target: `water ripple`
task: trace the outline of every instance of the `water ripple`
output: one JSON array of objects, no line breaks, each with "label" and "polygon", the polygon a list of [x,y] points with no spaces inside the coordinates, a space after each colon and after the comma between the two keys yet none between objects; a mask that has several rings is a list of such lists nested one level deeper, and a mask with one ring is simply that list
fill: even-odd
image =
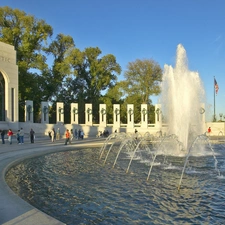
[{"label": "water ripple", "polygon": [[[123,155],[118,160],[114,169],[111,168],[115,158],[116,151],[109,157],[105,166],[103,166],[103,162],[98,159],[99,155],[97,149],[88,149],[80,151],[71,151],[52,154],[32,159],[26,160],[22,163],[10,169],[6,175],[6,179],[12,190],[25,200],[39,209],[67,224],[96,224],[100,225],[111,224],[136,224],[134,225],[152,224],[223,224],[225,220],[225,179],[217,178],[215,171],[213,171],[213,161],[211,156],[196,158],[190,158],[190,162],[191,166],[183,178],[181,191],[177,192],[177,186],[180,178],[183,162],[181,158],[168,157],[168,161],[173,163],[166,166],[161,164],[162,160],[159,157],[157,166],[153,167],[152,173],[149,181],[146,181],[149,166],[144,159],[133,161],[128,174],[125,173],[129,160]],[[224,168],[224,153],[220,153],[218,159],[218,164]]]}]

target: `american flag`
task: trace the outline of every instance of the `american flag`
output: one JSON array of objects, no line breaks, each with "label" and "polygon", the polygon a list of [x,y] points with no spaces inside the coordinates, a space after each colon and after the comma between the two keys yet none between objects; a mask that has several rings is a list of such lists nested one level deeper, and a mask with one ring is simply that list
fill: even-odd
[{"label": "american flag", "polygon": [[214,79],[214,86],[216,94],[218,93],[219,87],[215,78]]}]

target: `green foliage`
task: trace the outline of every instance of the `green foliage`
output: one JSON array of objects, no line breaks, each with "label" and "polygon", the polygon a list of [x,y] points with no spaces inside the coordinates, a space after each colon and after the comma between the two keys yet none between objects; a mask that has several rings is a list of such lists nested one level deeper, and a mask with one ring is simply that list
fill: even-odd
[{"label": "green foliage", "polygon": [[[135,123],[140,122],[140,105],[143,103],[151,104],[150,95],[159,95],[160,91],[159,83],[162,78],[162,71],[159,65],[153,60],[136,60],[135,62],[129,63],[124,75],[126,80],[117,82],[117,78],[121,72],[121,68],[117,61],[115,56],[111,54],[103,55],[101,51],[98,47],[90,47],[86,48],[82,51],[75,47],[74,39],[68,35],[60,34],[56,35],[55,39],[52,39],[53,31],[52,27],[43,20],[37,19],[35,17],[17,9],[12,9],[8,7],[0,7],[0,41],[13,45],[17,53],[17,63],[19,70],[19,83],[20,121],[24,121],[24,100],[33,100],[34,104],[36,123],[40,118],[40,105],[41,101],[49,101],[51,104],[50,111],[50,122],[54,124],[56,119],[54,115],[57,101],[64,102],[65,107],[64,112],[70,115],[70,104],[77,101],[79,105],[79,123],[84,123],[84,109],[85,103],[91,103],[93,106],[93,123],[98,122],[99,104],[104,102],[107,106],[107,115],[108,123],[113,123],[113,104],[121,104],[121,116],[122,122],[126,123],[126,104],[134,104]],[[70,123],[70,116],[65,119],[65,123]]]},{"label": "green foliage", "polygon": [[124,101],[123,106],[124,104],[124,112],[123,112],[126,116],[127,114],[127,104],[134,104],[134,123],[140,123],[141,119],[141,108],[142,100],[141,96],[137,94],[135,94],[127,96],[125,100]]},{"label": "green foliage", "polygon": [[132,94],[132,95],[136,94],[142,97],[142,103],[150,103],[150,96],[153,95],[158,95],[160,92],[160,87],[159,85],[162,80],[162,70],[158,64],[153,60],[146,60],[148,59],[140,60],[138,59],[134,62],[130,62],[128,65],[124,75],[125,76],[125,80],[123,84],[124,89],[128,95]]},{"label": "green foliage", "polygon": [[91,103],[93,106],[93,114],[94,122],[98,121],[98,106],[100,102],[101,93],[108,88],[112,87],[116,83],[117,79],[117,75],[121,73],[121,69],[114,56],[110,54],[100,57],[102,53],[98,47],[95,48],[89,47],[82,52],[76,49],[73,50],[67,60],[68,60],[73,71],[72,74],[76,77],[72,79],[67,79],[67,83],[66,87],[71,90],[75,100],[82,105],[86,102],[87,103]]},{"label": "green foliage", "polygon": [[[154,116],[154,106],[152,106],[152,102],[150,98],[151,95],[158,95],[160,92],[160,87],[159,85],[162,79],[162,70],[159,65],[155,61],[151,60],[140,60],[138,59],[134,62],[130,62],[128,65],[124,75],[125,76],[125,80],[118,82],[112,90],[110,89],[104,99],[104,101],[107,105],[107,107],[112,108],[112,102],[121,104],[121,122],[126,124],[127,120],[127,104],[134,104],[134,123],[139,123],[141,120],[141,104],[148,104],[148,113],[149,123],[153,123],[155,119]],[[106,97],[112,96],[114,101],[110,101],[112,100]],[[111,121],[111,115],[109,115]],[[118,96],[118,98],[114,97]]]},{"label": "green foliage", "polygon": [[[37,70],[41,71],[48,67],[46,63],[46,57],[42,53],[43,45],[52,34],[52,28],[50,25],[46,24],[44,20],[38,20],[32,16],[28,15],[24,12],[17,9],[12,9],[8,7],[0,7],[0,41],[10,44],[14,46],[17,53],[17,62],[19,69],[19,101],[23,102],[26,100],[34,100],[35,97],[39,101],[36,94],[38,90],[36,75],[31,72],[33,70]],[[24,114],[23,104],[20,104],[20,115]],[[23,115],[19,118],[23,121]]]},{"label": "green foliage", "polygon": [[110,88],[109,88],[107,92],[104,96],[100,97],[100,102],[106,104],[107,110],[107,123],[113,123],[113,104],[122,104],[123,102],[123,98],[122,100],[123,94],[123,93],[121,89],[120,82],[118,82],[118,83]]}]

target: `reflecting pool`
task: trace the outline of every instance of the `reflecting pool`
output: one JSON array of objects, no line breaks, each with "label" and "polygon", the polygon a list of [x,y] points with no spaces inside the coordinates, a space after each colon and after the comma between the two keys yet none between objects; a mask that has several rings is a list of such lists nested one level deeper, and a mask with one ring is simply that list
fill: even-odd
[{"label": "reflecting pool", "polygon": [[[180,191],[178,192],[177,188],[183,167],[184,163],[184,157],[168,156],[166,160],[170,163],[163,163],[165,160],[163,155],[157,157],[151,175],[150,180],[146,180],[150,163],[148,153],[144,151],[137,151],[128,173],[126,173],[127,166],[129,162],[130,155],[124,152],[121,153],[114,168],[112,166],[118,149],[115,145],[112,149],[104,166],[103,161],[99,159],[99,148],[77,150],[60,152],[26,160],[12,168],[6,173],[6,181],[15,193],[35,207],[46,213],[67,224],[146,224],[224,224],[225,218],[225,178],[217,176],[212,155],[208,155],[199,157],[190,156],[188,165],[184,174]],[[213,145],[218,162],[218,167],[223,175],[225,171],[225,146],[221,144]]]}]

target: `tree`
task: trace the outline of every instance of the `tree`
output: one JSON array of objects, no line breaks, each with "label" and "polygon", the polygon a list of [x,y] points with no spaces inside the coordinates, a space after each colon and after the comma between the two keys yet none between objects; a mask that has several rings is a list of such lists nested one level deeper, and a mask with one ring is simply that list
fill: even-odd
[{"label": "tree", "polygon": [[[48,46],[47,42],[53,33],[52,27],[43,20],[38,20],[35,17],[17,9],[12,9],[8,7],[0,7],[0,41],[13,45],[17,53],[17,63],[19,70],[19,81],[20,121],[24,121],[24,100],[34,100],[34,114],[37,118],[40,112],[38,109],[41,101],[51,101],[52,105],[51,109],[54,113],[54,106],[56,101],[63,101],[68,107],[71,102],[78,102],[80,106],[84,108],[84,103],[92,103],[93,107],[93,116],[97,119],[98,110],[98,106],[102,92],[115,85],[118,76],[121,72],[120,64],[118,64],[114,55],[110,54],[100,57],[102,53],[98,47],[94,48],[90,47],[82,51],[76,48],[72,37],[61,34],[57,35],[55,39]],[[47,64],[48,55],[53,55],[53,61],[52,66]]]},{"label": "tree", "polygon": [[[21,104],[26,100],[30,100],[39,99],[35,98],[41,94],[37,94],[38,90],[37,82],[38,80],[36,75],[40,73],[41,70],[47,69],[46,58],[43,54],[43,46],[46,42],[48,38],[52,36],[52,27],[43,20],[39,20],[35,18],[31,15],[28,15],[24,12],[17,9],[12,9],[8,7],[0,7],[0,41],[10,44],[14,46],[17,53],[17,63],[19,70],[19,100]],[[24,105],[20,104],[20,121],[23,121],[23,106]],[[33,73],[34,69],[37,72]]]},{"label": "tree", "polygon": [[123,105],[125,117],[124,123],[126,123],[127,119],[127,104],[134,104],[134,123],[140,123],[141,119],[141,108],[142,100],[141,96],[137,94],[132,94],[134,95],[129,95],[124,99],[124,103]]},{"label": "tree", "polygon": [[57,101],[57,96],[60,95],[61,91],[64,87],[66,79],[71,76],[70,65],[67,59],[68,58],[75,47],[74,41],[72,37],[68,35],[58,34],[55,39],[55,40],[50,43],[49,47],[48,47],[44,49],[45,51],[48,55],[52,55],[54,59],[51,71],[51,75],[47,81],[52,93],[51,100],[53,100]]},{"label": "tree", "polygon": [[[93,118],[95,121],[98,120],[98,107],[103,90],[104,91],[111,87],[115,84],[117,80],[117,75],[121,74],[121,69],[120,65],[116,61],[115,55],[110,54],[100,57],[102,51],[97,47],[95,48],[89,47],[82,52],[76,49],[72,51],[68,59],[71,65],[75,79],[68,79],[68,84],[67,86],[75,96],[80,106],[84,108],[84,103],[92,103],[93,107]],[[78,115],[80,119],[83,120],[82,115]]]},{"label": "tree", "polygon": [[52,28],[50,25],[46,24],[44,20],[39,20],[30,15],[28,15],[24,12],[17,9],[12,9],[8,7],[0,7],[0,41],[10,44],[14,46],[17,53],[17,61],[19,68],[19,75],[23,76],[23,71],[25,73],[31,69],[35,69],[42,70],[43,68],[47,68],[47,64],[45,63],[46,59],[41,52],[43,48],[43,45],[52,34]]},{"label": "tree", "polygon": [[150,97],[152,95],[158,95],[160,92],[160,83],[162,80],[162,70],[158,64],[153,60],[146,60],[148,59],[140,60],[138,59],[134,62],[128,63],[127,69],[124,74],[125,80],[121,81],[117,84],[123,92],[124,100],[123,98],[123,103],[121,107],[121,121],[125,123],[127,120],[127,107],[126,109],[127,104],[134,104],[134,122],[138,124],[141,120],[141,104],[148,104],[148,114],[149,122],[154,123],[154,107],[150,104],[152,104]]},{"label": "tree", "polygon": [[141,95],[142,103],[150,104],[151,103],[150,96],[153,95],[158,95],[160,92],[160,83],[162,80],[162,70],[158,63],[157,64],[154,60],[150,60],[146,59],[142,60],[137,59],[135,62],[130,62],[127,67],[127,69],[124,74],[125,80],[123,83],[123,87],[127,95],[133,95],[138,94],[140,97]]},{"label": "tree", "polygon": [[107,108],[106,112],[107,116],[107,123],[113,123],[113,104],[123,104],[123,94],[122,90],[120,86],[120,82],[117,82],[114,86],[110,87],[107,92],[104,96],[100,97],[100,102],[106,104],[106,108]]}]

